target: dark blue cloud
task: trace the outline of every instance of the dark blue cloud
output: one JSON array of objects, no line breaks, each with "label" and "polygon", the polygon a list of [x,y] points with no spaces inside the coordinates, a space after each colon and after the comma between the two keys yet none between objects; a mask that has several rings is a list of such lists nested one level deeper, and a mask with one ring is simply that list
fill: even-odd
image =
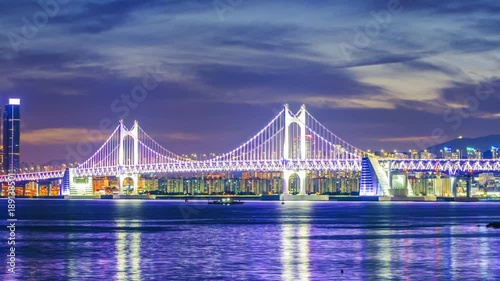
[{"label": "dark blue cloud", "polygon": [[153,1],[149,0],[141,1],[126,0],[124,1],[117,1],[103,2],[93,1],[82,5],[78,12],[73,13],[56,17],[53,22],[60,24],[69,24],[71,32],[76,32],[99,33],[110,30],[125,23],[130,20],[130,14],[141,10],[154,8],[160,5],[162,1]]},{"label": "dark blue cloud", "polygon": [[452,68],[448,66],[435,64],[426,62],[413,60],[414,61],[410,61],[404,62],[405,66],[410,68],[415,71],[431,71],[443,73],[452,76],[456,76],[464,74],[459,70],[455,68]]},{"label": "dark blue cloud", "polygon": [[494,35],[498,35],[498,31],[500,28],[500,19],[496,19],[487,18],[483,19],[479,19],[477,20],[469,26],[472,29],[482,34]]},{"label": "dark blue cloud", "polygon": [[[198,68],[198,75],[204,83],[212,85],[218,89],[227,91],[231,89],[235,91],[249,89],[272,89],[278,93],[288,93],[289,97],[296,95],[302,95],[312,93],[319,95],[346,96],[361,96],[369,93],[374,94],[383,92],[379,87],[372,86],[356,81],[355,77],[346,72],[335,69],[319,63],[293,63],[289,61],[270,60],[269,63],[278,68],[277,70],[268,69],[232,67],[217,65],[203,65]],[[288,70],[281,70],[279,69],[288,66]],[[240,96],[241,99],[247,99],[243,96]],[[242,95],[246,94],[243,90]]]}]

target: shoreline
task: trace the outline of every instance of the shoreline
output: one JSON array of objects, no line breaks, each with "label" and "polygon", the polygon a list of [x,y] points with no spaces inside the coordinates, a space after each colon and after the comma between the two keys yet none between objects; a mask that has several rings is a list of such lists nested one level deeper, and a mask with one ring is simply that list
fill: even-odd
[{"label": "shoreline", "polygon": [[[359,196],[319,196],[315,195],[293,196],[287,196],[283,197],[279,195],[256,196],[250,195],[243,195],[239,196],[228,196],[236,200],[253,201],[274,201],[319,202],[496,202],[500,203],[500,198],[481,198],[453,197],[437,197],[431,196],[409,197],[405,197]],[[17,196],[16,199],[32,200],[166,200],[181,200],[204,201],[229,197],[222,195],[160,195],[96,195],[94,196],[36,196],[32,197],[24,196]],[[7,197],[0,197],[7,200]]]}]

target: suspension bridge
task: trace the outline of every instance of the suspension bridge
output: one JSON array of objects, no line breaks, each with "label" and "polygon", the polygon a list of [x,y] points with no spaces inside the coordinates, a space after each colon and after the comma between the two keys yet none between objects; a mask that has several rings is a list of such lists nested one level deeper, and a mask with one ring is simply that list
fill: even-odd
[{"label": "suspension bridge", "polygon": [[283,109],[260,131],[247,141],[230,152],[204,160],[195,160],[181,156],[163,147],[142,129],[137,121],[129,130],[121,121],[103,145],[86,161],[75,168],[68,168],[64,170],[6,175],[0,176],[0,182],[32,182],[52,180],[62,180],[61,195],[69,195],[72,189],[81,189],[93,181],[81,181],[77,179],[107,176],[118,177],[120,191],[126,179],[133,181],[132,189],[136,191],[139,175],[145,174],[198,173],[242,171],[283,172],[283,194],[288,195],[291,176],[297,175],[300,180],[300,194],[304,195],[308,171],[355,171],[361,173],[360,188],[360,196],[391,196],[391,171],[443,171],[454,177],[463,173],[500,172],[500,160],[465,160],[422,159],[400,160],[378,158],[348,143],[333,133],[310,114],[304,105],[294,114],[286,104]]}]

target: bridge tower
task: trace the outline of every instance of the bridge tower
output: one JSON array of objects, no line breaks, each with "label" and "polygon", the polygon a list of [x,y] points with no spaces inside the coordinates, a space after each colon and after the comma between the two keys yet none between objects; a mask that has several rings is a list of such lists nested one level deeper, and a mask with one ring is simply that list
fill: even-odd
[{"label": "bridge tower", "polygon": [[[118,159],[118,166],[121,167],[125,165],[139,165],[139,138],[138,134],[139,130],[139,126],[137,121],[134,121],[134,125],[131,130],[127,130],[124,125],[122,120],[120,120],[119,140],[120,142],[119,146]],[[127,179],[129,178],[133,180],[132,193],[136,193],[138,188],[138,181],[139,177],[138,174],[128,174],[120,173],[118,176],[118,182],[119,192],[122,193],[124,188],[123,184],[126,178]],[[127,137],[131,137],[133,141],[133,153],[126,151],[125,141]],[[128,159],[130,163],[125,163],[126,159],[126,155],[133,159]]]},{"label": "bridge tower", "polygon": [[[306,115],[307,113],[305,105],[301,105],[301,109],[297,115],[293,115],[290,111],[287,103],[284,110],[285,118],[284,147],[283,151],[284,153],[284,160],[285,162],[292,159],[290,147],[290,143],[291,137],[300,137],[300,155],[298,155],[300,160],[307,160],[306,139]],[[283,173],[283,195],[289,195],[288,189],[289,185],[290,177],[295,174],[299,177],[300,183],[300,195],[306,195],[306,178],[307,174],[305,170],[303,171],[298,171],[287,169],[285,163]],[[291,133],[290,126],[293,124],[297,124],[300,129],[300,136],[292,136]]]}]

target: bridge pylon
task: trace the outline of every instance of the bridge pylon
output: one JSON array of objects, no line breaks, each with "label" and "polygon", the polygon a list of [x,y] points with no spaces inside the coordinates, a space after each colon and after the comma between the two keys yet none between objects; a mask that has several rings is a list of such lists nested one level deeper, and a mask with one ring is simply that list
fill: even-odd
[{"label": "bridge pylon", "polygon": [[[132,165],[137,166],[139,163],[139,126],[138,121],[134,121],[134,126],[129,130],[126,129],[123,123],[123,120],[120,120],[119,140],[118,157],[118,166],[122,167],[126,165]],[[122,193],[123,192],[124,184],[125,179],[129,178],[133,180],[133,185],[129,187],[133,188],[132,193],[136,193],[138,189],[138,174],[120,174],[117,175],[119,183],[118,184],[119,192]],[[131,154],[126,148],[126,137],[131,137],[133,141],[133,151]],[[127,159],[129,163],[125,163]],[[126,191],[129,193],[130,189]]]},{"label": "bridge pylon", "polygon": [[307,113],[305,105],[302,105],[300,110],[297,114],[293,115],[289,109],[288,103],[284,105],[285,109],[284,111],[285,117],[283,156],[284,163],[283,167],[283,195],[289,195],[289,191],[288,189],[291,176],[295,174],[299,177],[300,181],[300,195],[306,195],[306,182],[307,172],[304,170],[296,170],[288,169],[286,163],[288,160],[292,160],[294,155],[291,155],[291,150],[290,141],[292,137],[296,137],[291,134],[290,126],[293,124],[297,124],[300,129],[300,132],[298,137],[300,141],[299,155],[295,155],[298,159],[303,160],[307,160],[306,137],[306,115]]}]

